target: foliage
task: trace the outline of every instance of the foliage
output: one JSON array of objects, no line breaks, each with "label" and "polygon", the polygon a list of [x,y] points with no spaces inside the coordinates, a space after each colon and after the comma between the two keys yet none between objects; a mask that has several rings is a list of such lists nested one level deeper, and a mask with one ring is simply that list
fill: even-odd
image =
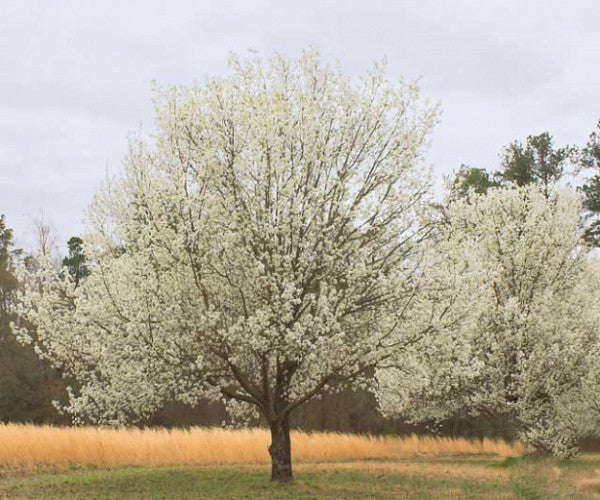
[{"label": "foliage", "polygon": [[35,354],[31,348],[22,346],[10,332],[10,323],[14,316],[14,298],[19,284],[15,274],[16,261],[22,258],[21,250],[13,248],[13,231],[6,226],[4,217],[0,215],[0,421],[33,422],[58,422],[58,416],[50,401],[64,390],[60,382],[60,378],[47,362],[41,361]]},{"label": "foliage", "polygon": [[587,223],[585,233],[586,240],[591,244],[597,247],[600,247],[600,121],[595,132],[591,133],[586,147],[582,149],[580,157],[580,164],[585,168],[589,168],[594,170],[594,174],[588,178],[581,188],[583,195],[583,206],[586,211],[586,215]]},{"label": "foliage", "polygon": [[525,145],[518,141],[513,142],[503,149],[501,156],[501,165],[499,170],[490,173],[484,169],[461,165],[460,169],[456,172],[448,187],[449,194],[447,202],[468,196],[471,191],[477,194],[486,194],[489,189],[502,186],[506,187],[515,186],[522,187],[531,184],[539,185],[547,197],[550,187],[558,181],[565,175],[568,162],[576,157],[576,148],[569,146],[554,148],[553,138],[547,131],[539,135],[531,135],[527,137]]},{"label": "foliage", "polygon": [[90,272],[86,264],[87,259],[83,249],[83,241],[80,237],[74,236],[68,240],[68,256],[64,257],[62,263],[63,267],[66,267],[76,287],[82,279],[88,276]]},{"label": "foliage", "polygon": [[16,288],[18,284],[13,272],[13,252],[11,248],[13,245],[13,233],[11,229],[6,226],[4,215],[0,215],[0,316],[0,320],[5,324],[8,314],[10,296]]},{"label": "foliage", "polygon": [[502,157],[501,169],[495,177],[503,184],[512,183],[520,187],[535,183],[541,186],[545,195],[549,197],[549,188],[564,175],[566,162],[574,155],[573,147],[554,148],[552,136],[547,132],[534,136],[528,136],[525,145],[515,140],[504,149]]},{"label": "foliage", "polygon": [[169,398],[194,404],[202,398],[225,399],[233,415],[243,416],[251,409],[265,417],[274,435],[272,454],[289,454],[289,413],[336,382],[367,383],[374,368],[394,352],[410,350],[429,331],[419,306],[419,243],[428,235],[429,225],[424,213],[430,175],[420,160],[437,112],[421,101],[416,85],[387,82],[383,67],[377,66],[357,83],[320,63],[317,55],[310,51],[294,62],[276,56],[265,66],[257,59],[246,63],[232,58],[230,77],[210,79],[204,87],[172,88],[156,93],[157,133],[153,147],[140,139],[132,141],[123,176],[99,193],[89,215],[93,232],[84,238],[91,274],[77,287],[72,275],[59,276],[48,263],[35,273],[23,272],[27,290],[21,297],[19,335],[33,341],[41,354],[78,379],[81,389],[71,393],[67,411],[101,424],[118,424],[147,416]]},{"label": "foliage", "polygon": [[481,168],[469,167],[463,164],[453,178],[449,186],[450,195],[450,199],[455,199],[463,197],[468,197],[469,193],[473,192],[477,194],[486,194],[489,189],[498,185],[496,180],[485,169]]},{"label": "foliage", "polygon": [[[464,315],[455,325],[454,337],[463,343],[458,352],[464,357],[450,360],[442,349],[422,352],[423,376],[409,389],[395,369],[381,370],[379,374],[381,406],[390,414],[411,414],[414,419],[441,418],[466,412],[487,415],[509,415],[516,424],[521,439],[530,447],[568,456],[576,450],[577,438],[598,432],[598,413],[587,413],[585,422],[577,416],[578,401],[587,399],[596,394],[598,385],[581,386],[580,380],[598,366],[595,350],[598,343],[599,310],[597,306],[600,274],[596,262],[588,259],[581,245],[579,222],[580,203],[573,191],[552,189],[543,192],[536,186],[493,189],[488,194],[454,202],[449,206],[446,224],[442,225],[433,253],[443,256],[434,279],[440,283],[440,296],[451,294],[456,297],[454,313]],[[474,369],[470,371],[458,368],[466,363]]]}]

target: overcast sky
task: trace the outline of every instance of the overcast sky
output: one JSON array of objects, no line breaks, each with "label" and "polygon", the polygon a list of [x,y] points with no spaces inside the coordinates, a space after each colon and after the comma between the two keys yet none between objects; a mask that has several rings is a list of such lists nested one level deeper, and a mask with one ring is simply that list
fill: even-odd
[{"label": "overcast sky", "polygon": [[41,212],[55,227],[61,241],[82,230],[85,209],[106,171],[119,171],[129,131],[152,129],[151,81],[186,84],[225,71],[228,53],[256,50],[266,56],[276,51],[294,57],[306,47],[318,47],[327,61],[337,62],[352,76],[363,72],[373,60],[387,57],[391,76],[420,77],[424,95],[441,102],[443,115],[433,137],[430,159],[439,178],[462,164],[495,168],[501,147],[512,140],[549,130],[558,144],[583,144],[600,116],[600,0],[443,1],[374,0],[184,1],[41,1],[0,0],[0,206],[21,245],[32,245],[32,219]]}]

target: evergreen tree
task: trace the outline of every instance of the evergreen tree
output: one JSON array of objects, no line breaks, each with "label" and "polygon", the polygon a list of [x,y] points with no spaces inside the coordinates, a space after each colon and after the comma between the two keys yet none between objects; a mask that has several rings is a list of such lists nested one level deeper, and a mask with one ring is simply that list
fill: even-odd
[{"label": "evergreen tree", "polygon": [[454,178],[450,184],[450,197],[453,199],[468,197],[468,193],[472,191],[477,194],[486,194],[489,189],[498,185],[497,181],[492,177],[488,171],[482,168],[470,167],[463,164],[456,173]]},{"label": "evergreen tree", "polygon": [[77,236],[73,236],[68,241],[68,255],[62,260],[62,265],[68,269],[68,271],[76,286],[78,285],[81,279],[89,275],[89,270],[86,264],[86,256],[83,250],[83,240]]},{"label": "evergreen tree", "polygon": [[586,211],[586,218],[588,223],[585,232],[585,237],[588,242],[595,246],[600,247],[600,143],[600,120],[596,130],[590,134],[589,140],[585,148],[581,151],[580,160],[580,164],[585,168],[589,168],[594,169],[595,173],[586,182],[581,188],[583,195],[583,206]]},{"label": "evergreen tree", "polygon": [[549,185],[561,179],[565,172],[566,163],[571,157],[574,151],[572,147],[555,148],[552,137],[547,131],[539,135],[528,136],[524,145],[518,141],[514,141],[505,148],[502,155],[501,170],[494,175],[499,184],[515,184],[520,187],[534,183],[539,184],[547,199],[549,195]]}]

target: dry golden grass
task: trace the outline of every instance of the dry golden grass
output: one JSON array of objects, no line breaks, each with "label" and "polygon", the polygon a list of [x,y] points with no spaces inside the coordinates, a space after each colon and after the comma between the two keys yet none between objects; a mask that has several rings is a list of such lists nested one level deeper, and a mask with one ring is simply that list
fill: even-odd
[{"label": "dry golden grass", "polygon": [[[270,440],[269,431],[262,429],[228,430],[217,428],[193,428],[189,430],[143,429],[104,429],[91,427],[65,428],[45,426],[2,424],[0,428],[0,466],[80,464],[105,467],[131,465],[249,464],[260,464],[269,462],[267,448]],[[292,437],[293,456],[296,461],[323,461],[376,459],[380,460],[472,454],[495,454],[503,457],[521,455],[526,451],[520,443],[511,444],[501,440],[473,440],[415,436],[397,437],[380,437],[346,434],[293,432]]]},{"label": "dry golden grass", "polygon": [[352,470],[359,471],[366,471],[372,475],[382,475],[399,474],[406,477],[418,477],[442,479],[462,479],[483,482],[500,482],[507,481],[510,477],[510,471],[504,468],[491,468],[488,460],[481,463],[468,462],[464,463],[438,461],[409,461],[355,461],[324,463],[300,463],[294,468],[298,472],[336,472]]}]

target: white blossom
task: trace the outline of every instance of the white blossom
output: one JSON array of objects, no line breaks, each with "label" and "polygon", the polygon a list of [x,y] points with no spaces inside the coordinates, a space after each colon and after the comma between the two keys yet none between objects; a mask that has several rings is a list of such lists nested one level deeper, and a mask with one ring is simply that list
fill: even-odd
[{"label": "white blossom", "polygon": [[[553,189],[548,198],[535,186],[493,190],[486,195],[476,195],[451,203],[431,252],[440,262],[429,279],[441,283],[437,302],[454,301],[453,315],[463,316],[449,328],[448,338],[457,348],[457,353],[450,356],[442,349],[422,352],[421,359],[422,376],[412,386],[401,380],[393,370],[380,370],[380,400],[387,413],[409,414],[415,419],[442,419],[457,414],[506,415],[514,420],[520,437],[533,449],[541,449],[565,456],[575,453],[578,438],[599,432],[598,414],[588,412],[587,425],[572,417],[575,403],[596,395],[598,385],[592,374],[598,372],[598,328],[600,324],[598,293],[598,264],[590,259],[581,243],[580,203],[575,193],[567,189]],[[582,388],[582,378],[589,384]]]},{"label": "white blossom", "polygon": [[404,352],[408,364],[410,350],[429,332],[424,316],[436,313],[421,304],[421,243],[429,233],[426,211],[430,174],[422,159],[437,110],[421,100],[415,84],[389,82],[380,64],[357,82],[320,63],[318,55],[310,51],[294,61],[275,56],[270,62],[231,60],[232,75],[208,80],[205,85],[156,91],[157,131],[151,144],[140,138],[132,140],[122,176],[106,182],[89,211],[90,232],[84,238],[91,274],[78,286],[46,266],[22,278],[28,286],[21,297],[19,335],[31,338],[41,353],[79,381],[66,408],[76,416],[104,424],[116,424],[145,417],[170,398],[193,404],[202,398],[237,400],[228,407],[240,414],[240,401],[258,410],[270,424],[286,421],[290,411],[340,380],[363,385],[370,373],[394,353]]}]

